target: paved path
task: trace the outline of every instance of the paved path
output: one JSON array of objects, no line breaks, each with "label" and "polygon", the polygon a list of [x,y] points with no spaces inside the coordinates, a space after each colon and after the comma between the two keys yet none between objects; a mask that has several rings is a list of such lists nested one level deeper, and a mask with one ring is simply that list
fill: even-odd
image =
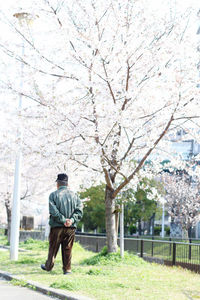
[{"label": "paved path", "polygon": [[[28,288],[17,286],[12,285],[12,284],[5,280],[5,279],[9,280],[14,279],[20,280],[19,279],[18,277],[8,273],[0,270],[0,300],[48,300],[52,299],[56,300],[60,299],[65,300],[65,299],[72,300],[92,300],[92,299],[84,296],[78,295],[74,293],[67,291],[51,288],[47,287],[35,282],[27,281],[27,284],[34,286],[37,291],[32,290]],[[8,247],[4,248],[6,247],[0,245],[0,251],[8,251]],[[52,296],[46,296],[47,293]],[[20,251],[28,251],[26,250],[20,249],[22,250]]]},{"label": "paved path", "polygon": [[23,287],[15,286],[6,281],[1,278],[0,279],[0,299],[5,300],[42,300],[59,299],[57,298],[53,298],[42,294],[36,291]]}]

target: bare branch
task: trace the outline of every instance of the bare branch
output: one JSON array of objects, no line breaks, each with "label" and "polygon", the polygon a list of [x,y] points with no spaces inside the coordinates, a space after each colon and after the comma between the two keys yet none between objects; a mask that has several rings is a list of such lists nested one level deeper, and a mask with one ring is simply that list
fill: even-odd
[{"label": "bare branch", "polygon": [[126,180],[127,178],[124,174],[119,171],[119,169],[114,166],[109,159],[105,154],[105,151],[103,155],[105,159],[111,168],[115,170],[115,172],[119,174]]},{"label": "bare branch", "polygon": [[151,147],[143,157],[136,168],[135,169],[128,177],[127,179],[122,182],[114,192],[113,194],[113,198],[115,198],[118,193],[132,180],[134,176],[140,169],[143,165],[147,158],[155,148],[157,145],[167,132],[170,126],[174,119],[174,115],[172,114],[170,119],[167,124],[165,128],[162,132],[158,138],[154,143],[153,147]]},{"label": "bare branch", "polygon": [[185,107],[186,106],[190,103],[196,99],[194,97],[190,99],[183,105]]},{"label": "bare branch", "polygon": [[189,22],[190,18],[190,16],[189,16],[185,27],[182,34],[180,40],[180,44],[182,42],[184,35],[188,27]]},{"label": "bare branch", "polygon": [[129,144],[128,148],[124,155],[120,160],[121,162],[126,159],[127,156],[130,151],[131,150],[135,140],[135,138],[134,136]]},{"label": "bare branch", "polygon": [[101,171],[99,170],[89,166],[83,162],[81,162],[78,160],[74,158],[71,158],[71,160],[72,160],[78,163],[78,164],[83,166],[93,171],[101,173]]},{"label": "bare branch", "polygon": [[106,76],[106,80],[110,93],[114,103],[116,104],[116,100],[110,83],[108,80],[108,74],[105,66],[105,62],[104,59],[102,59],[102,63],[104,71]]},{"label": "bare branch", "polygon": [[3,84],[7,86],[7,88],[11,90],[21,96],[23,96],[34,101],[43,106],[49,106],[47,105],[46,104],[41,102],[41,101],[37,99],[32,96],[26,94],[22,92],[15,90],[17,89],[12,88],[12,86],[7,84],[1,80],[0,80]]},{"label": "bare branch", "polygon": [[147,80],[152,78],[154,76],[152,75],[153,76],[148,76],[149,73],[153,70],[155,66],[152,66],[147,72],[143,78],[144,79],[140,79],[142,80],[138,83],[138,87],[139,86],[144,82]]},{"label": "bare branch", "polygon": [[62,70],[63,72],[64,70],[64,68],[56,64],[51,60],[47,58],[42,54],[41,53],[37,48],[35,48],[34,44],[19,30],[11,23],[9,22],[12,27],[14,27],[15,31],[31,46],[40,56],[41,58],[45,60],[49,63],[55,67],[56,67]]},{"label": "bare branch", "polygon": [[58,8],[56,9],[53,8],[50,4],[48,0],[45,0],[45,1],[48,5],[55,16],[60,26],[61,27],[62,27],[62,23],[59,18],[57,12],[58,12]]},{"label": "bare branch", "polygon": [[107,13],[111,6],[111,4],[110,4],[103,14],[97,22],[96,20],[96,25],[100,25],[99,24],[104,17]]},{"label": "bare branch", "polygon": [[21,197],[20,196],[20,200],[24,200],[26,198],[31,196],[32,195],[28,195],[28,186],[27,186],[25,194]]},{"label": "bare branch", "polygon": [[[139,59],[142,58],[143,54],[144,53],[140,54],[134,62],[134,64],[133,62],[130,66],[130,69],[134,66]],[[130,60],[130,58],[131,58],[133,54],[131,54],[128,59]]]},{"label": "bare branch", "polygon": [[174,118],[174,120],[182,120],[187,119],[188,120],[192,119],[196,119],[200,118],[200,114],[199,116],[186,116]]},{"label": "bare branch", "polygon": [[63,144],[72,140],[74,140],[78,138],[82,138],[84,140],[86,139],[82,136],[80,135],[78,136],[72,137],[68,139],[57,143],[57,145],[59,145]]},{"label": "bare branch", "polygon": [[78,81],[79,79],[73,76],[74,75],[69,76],[53,73],[48,72],[41,69],[37,68],[33,66],[18,55],[17,57],[14,53],[14,52],[11,51],[2,45],[0,45],[1,49],[2,47],[4,52],[5,53],[9,56],[15,59],[21,63],[24,63],[22,64],[26,65],[36,71],[43,74],[52,76],[60,78],[63,78],[70,79]]},{"label": "bare branch", "polygon": [[[127,63],[127,68],[126,83],[126,87],[125,88],[126,92],[128,92],[129,86],[130,72],[130,68],[128,60]],[[124,110],[127,103],[130,99],[129,100],[126,96],[125,99],[121,109],[123,111]]]},{"label": "bare branch", "polygon": [[110,130],[104,140],[102,144],[102,146],[105,144],[108,138],[116,124],[117,123],[113,124],[112,128]]}]

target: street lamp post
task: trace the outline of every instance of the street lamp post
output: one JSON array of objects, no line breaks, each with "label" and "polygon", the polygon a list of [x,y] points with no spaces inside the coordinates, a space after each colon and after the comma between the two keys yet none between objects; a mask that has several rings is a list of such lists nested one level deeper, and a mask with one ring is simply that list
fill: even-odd
[{"label": "street lamp post", "polygon": [[[20,202],[21,180],[21,172],[22,152],[21,148],[22,138],[22,132],[21,123],[18,129],[18,131],[19,148],[18,151],[15,164],[14,184],[13,201],[12,206],[11,225],[10,248],[10,259],[13,260],[18,260],[18,254],[19,238],[20,216]],[[17,18],[22,27],[24,22],[27,26],[31,19],[31,14],[23,12],[20,12],[13,15],[13,16]],[[22,96],[20,93],[19,97],[18,110],[18,114],[19,122],[21,117],[22,101]],[[21,71],[20,78],[21,80],[20,85],[21,90],[23,86],[23,69],[24,65],[25,64],[21,63]],[[24,43],[23,41],[22,48],[22,59],[24,56]]]},{"label": "street lamp post", "polygon": [[120,255],[123,259],[124,255],[124,204],[122,201],[121,205],[120,218]]},{"label": "street lamp post", "polygon": [[162,207],[162,228],[161,235],[163,239],[164,237],[164,232],[165,234],[164,229],[165,215],[165,205],[164,200],[163,198]]}]

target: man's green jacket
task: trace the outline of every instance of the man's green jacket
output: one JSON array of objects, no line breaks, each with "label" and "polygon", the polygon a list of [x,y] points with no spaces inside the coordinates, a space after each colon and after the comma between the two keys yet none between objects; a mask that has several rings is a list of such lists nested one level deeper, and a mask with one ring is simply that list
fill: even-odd
[{"label": "man's green jacket", "polygon": [[72,220],[72,227],[77,227],[77,223],[81,218],[83,213],[82,204],[77,194],[76,194],[71,191],[65,186],[60,186],[59,189],[49,195],[49,210],[50,216],[49,225],[52,227],[63,227],[65,222],[67,218]]}]

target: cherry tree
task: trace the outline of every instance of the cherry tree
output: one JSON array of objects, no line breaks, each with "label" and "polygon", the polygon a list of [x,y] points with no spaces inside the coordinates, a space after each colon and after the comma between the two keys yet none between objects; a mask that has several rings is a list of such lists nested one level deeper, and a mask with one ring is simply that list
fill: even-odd
[{"label": "cherry tree", "polygon": [[[21,215],[35,215],[38,210],[42,212],[44,208],[48,206],[47,200],[48,198],[43,196],[52,189],[52,182],[45,179],[47,178],[42,178],[38,180],[40,172],[35,164],[32,168],[31,161],[24,158],[23,164],[22,181],[22,186],[20,198],[21,205]],[[1,161],[1,167],[0,180],[1,184],[0,199],[0,204],[2,217],[7,221],[7,230],[8,242],[10,239],[10,231],[12,211],[13,191],[14,178],[13,180],[14,167],[13,160],[8,158],[4,157],[4,161]],[[45,172],[43,174],[45,177]]]},{"label": "cherry tree", "polygon": [[178,224],[181,226],[183,232],[187,232],[192,226],[196,225],[200,218],[199,214],[200,208],[199,177],[193,178],[184,172],[182,171],[180,172],[172,174],[167,173],[162,176],[164,185],[166,192],[165,198],[168,212],[171,217],[173,223]]},{"label": "cherry tree", "polygon": [[[197,7],[196,1],[185,1],[184,5],[178,1],[159,1],[159,8],[157,1],[124,1],[120,0],[80,1],[43,0],[20,3],[24,11],[18,12],[18,3],[8,10],[11,14],[3,19],[13,39],[1,39],[1,48],[8,61],[16,62],[15,75],[20,64],[24,64],[24,87],[20,90],[16,85],[15,77],[10,74],[8,83],[5,77],[3,83],[5,89],[9,88],[13,94],[18,93],[35,105],[26,105],[22,113],[24,132],[23,150],[26,155],[37,152],[45,159],[53,159],[57,165],[61,162],[76,179],[89,185],[94,177],[106,183],[105,199],[107,243],[109,252],[115,252],[117,248],[117,239],[115,229],[115,200],[118,194],[130,184],[137,186],[137,173],[142,169],[146,160],[157,150],[162,148],[162,143],[166,140],[168,131],[184,125],[189,128],[190,121],[197,122],[199,115],[198,111],[197,70],[197,56],[194,24],[196,19]],[[17,21],[27,12],[36,19],[33,29],[20,27]],[[26,49],[25,55],[20,54],[16,39],[21,38]]]}]

